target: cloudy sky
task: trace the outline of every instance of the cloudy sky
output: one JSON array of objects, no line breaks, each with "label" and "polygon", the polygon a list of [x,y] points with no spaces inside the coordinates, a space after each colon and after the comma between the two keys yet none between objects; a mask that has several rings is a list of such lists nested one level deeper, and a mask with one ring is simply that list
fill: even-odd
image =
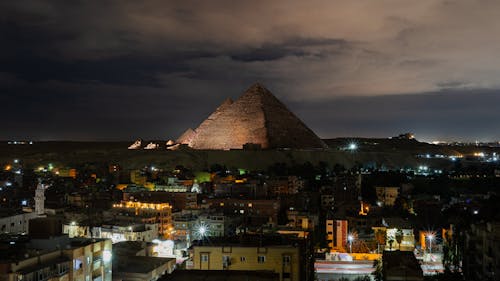
[{"label": "cloudy sky", "polygon": [[459,0],[414,0],[244,1],[22,1],[0,1],[0,101],[3,118],[0,139],[58,140],[63,139],[96,140],[166,139],[175,138],[189,127],[195,127],[227,97],[236,98],[255,81],[263,83],[321,137],[362,136],[386,137],[409,131],[426,140],[500,140],[500,1],[492,0],[463,1]]}]

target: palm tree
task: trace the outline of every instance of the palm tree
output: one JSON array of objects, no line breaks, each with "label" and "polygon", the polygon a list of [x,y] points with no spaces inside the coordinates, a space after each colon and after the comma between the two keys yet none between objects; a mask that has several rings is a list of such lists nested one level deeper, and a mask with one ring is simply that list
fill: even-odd
[{"label": "palm tree", "polygon": [[401,250],[401,244],[403,237],[403,233],[402,229],[398,229],[395,236],[397,242],[399,246],[399,250]]},{"label": "palm tree", "polygon": [[376,281],[382,281],[383,279],[383,272],[382,259],[376,259],[378,260],[374,260],[374,262],[373,266],[375,269],[372,273]]},{"label": "palm tree", "polygon": [[395,241],[391,236],[388,241],[390,248],[391,252],[392,250],[392,245]]}]

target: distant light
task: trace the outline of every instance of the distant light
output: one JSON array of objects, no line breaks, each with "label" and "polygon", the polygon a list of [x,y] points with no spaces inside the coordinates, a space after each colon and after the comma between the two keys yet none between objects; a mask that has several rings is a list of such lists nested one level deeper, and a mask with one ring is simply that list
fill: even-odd
[{"label": "distant light", "polygon": [[420,170],[427,171],[428,170],[428,166],[419,166],[418,169]]},{"label": "distant light", "polygon": [[110,262],[112,259],[112,255],[111,251],[107,250],[105,250],[103,251],[103,255],[102,257],[104,262]]},{"label": "distant light", "polygon": [[13,185],[12,184],[11,182],[7,182],[6,181],[5,186],[9,187]]},{"label": "distant light", "polygon": [[15,174],[21,174],[21,170],[17,170],[16,169]]},{"label": "distant light", "polygon": [[348,147],[349,150],[356,150],[358,147],[356,143],[350,143]]},{"label": "distant light", "polygon": [[434,234],[428,234],[427,237],[428,240],[431,241],[435,238]]},{"label": "distant light", "polygon": [[75,220],[74,222],[73,220],[71,223],[72,226],[75,226],[76,224]]},{"label": "distant light", "polygon": [[476,215],[480,212],[478,210],[474,210],[473,213],[475,215]]},{"label": "distant light", "polygon": [[27,200],[22,200],[21,203],[22,206],[27,206]]},{"label": "distant light", "polygon": [[18,159],[14,159],[14,163],[17,163],[15,164],[19,163],[19,160]]},{"label": "distant light", "polygon": [[354,239],[353,235],[348,235],[348,241],[352,243],[354,240]]},{"label": "distant light", "polygon": [[205,235],[207,230],[205,226],[200,226],[198,230],[199,234],[202,236],[204,236]]}]

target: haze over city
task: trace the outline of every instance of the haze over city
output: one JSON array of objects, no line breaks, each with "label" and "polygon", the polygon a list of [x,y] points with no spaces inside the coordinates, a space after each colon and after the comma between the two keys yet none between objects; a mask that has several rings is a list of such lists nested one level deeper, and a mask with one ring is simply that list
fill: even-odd
[{"label": "haze over city", "polygon": [[500,118],[499,69],[499,47],[500,5],[499,1],[309,1],[305,2],[257,1],[240,2],[228,1],[150,1],[146,2],[128,1],[3,1],[0,5],[0,95],[4,116],[0,139],[67,140],[130,140],[139,137],[147,139],[176,139],[186,128],[195,127],[227,97],[237,98],[253,83],[260,82],[268,88],[322,138],[345,137],[387,137],[410,131],[419,139],[428,141],[437,140],[491,141],[500,139],[497,123]]}]

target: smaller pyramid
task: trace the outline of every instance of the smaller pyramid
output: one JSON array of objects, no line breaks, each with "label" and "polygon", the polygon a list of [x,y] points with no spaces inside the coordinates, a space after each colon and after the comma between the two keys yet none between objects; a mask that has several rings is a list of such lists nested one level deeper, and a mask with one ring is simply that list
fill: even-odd
[{"label": "smaller pyramid", "polygon": [[176,143],[187,144],[189,144],[194,137],[196,133],[195,132],[192,128],[188,128],[176,141]]},{"label": "smaller pyramid", "polygon": [[274,148],[315,149],[328,147],[312,131],[267,89],[259,84],[254,84],[239,98],[234,102],[230,99],[226,99],[217,109],[194,130],[188,129],[176,142],[186,144],[195,149],[212,149],[217,150],[240,149],[246,144],[256,144],[265,149]]}]

